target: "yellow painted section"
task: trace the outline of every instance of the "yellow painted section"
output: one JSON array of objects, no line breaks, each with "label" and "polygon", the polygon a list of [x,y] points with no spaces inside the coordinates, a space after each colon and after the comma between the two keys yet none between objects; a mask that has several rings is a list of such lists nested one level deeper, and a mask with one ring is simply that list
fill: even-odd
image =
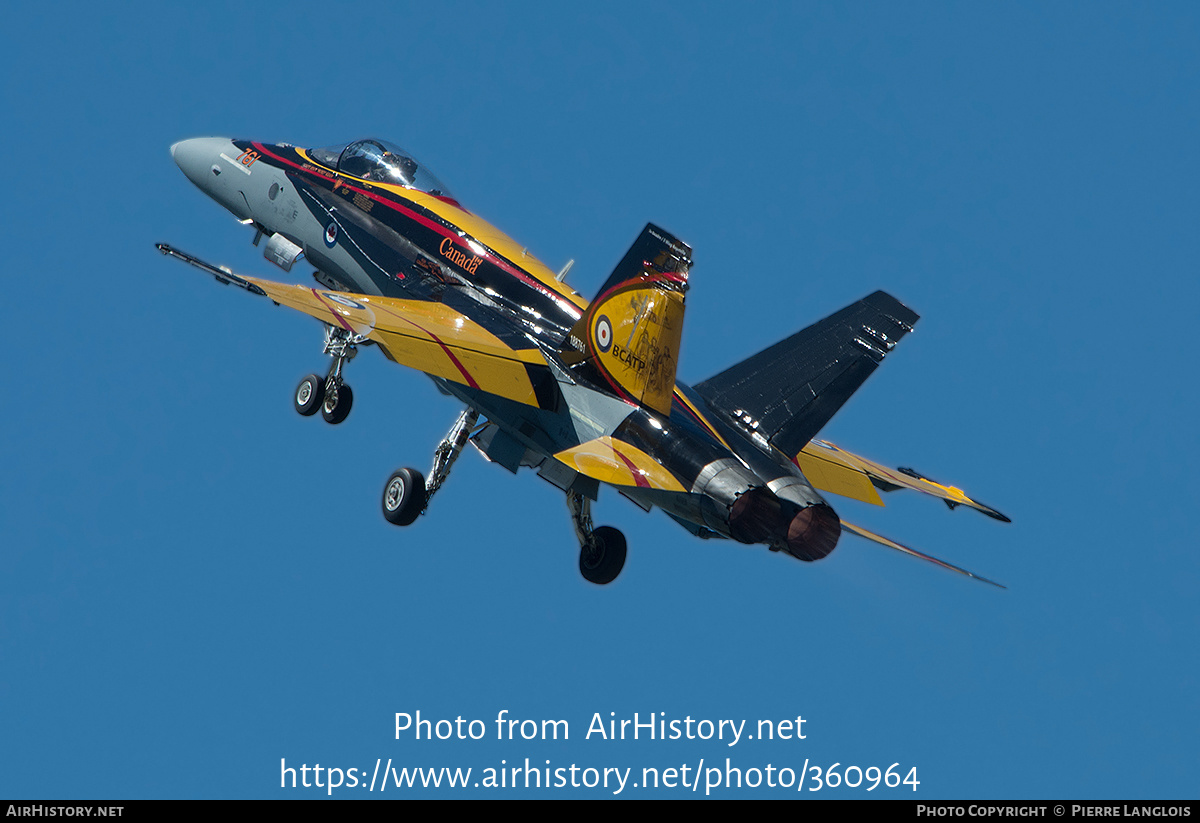
[{"label": "yellow painted section", "polygon": [[599,367],[641,404],[664,415],[670,415],[684,316],[683,294],[649,283],[644,287],[621,290],[591,311],[589,332]]},{"label": "yellow painted section", "polygon": [[[608,436],[603,436],[555,454],[555,458],[584,475],[615,486],[639,486],[638,478],[651,488],[676,492],[686,491],[674,476],[646,453],[629,444]],[[633,464],[637,476],[630,470],[629,463]]]},{"label": "yellow painted section", "polygon": [[[466,349],[512,356],[517,353],[485,328],[468,317],[444,304],[418,300],[407,300],[376,296],[355,296],[357,300],[374,310],[378,328],[403,334],[419,333],[428,336],[435,335],[448,345]],[[536,349],[529,349],[538,359],[530,362],[545,362]]]},{"label": "yellow painted section", "polygon": [[247,277],[249,281],[263,289],[272,300],[331,324],[346,327],[377,342],[395,362],[465,385],[474,384],[483,390],[518,402],[537,406],[536,396],[523,363],[546,364],[537,348],[513,350],[485,328],[444,304],[329,291]]},{"label": "yellow painted section", "polygon": [[454,355],[453,359],[442,346],[431,340],[378,331],[377,340],[395,362],[463,385],[470,385],[464,373],[469,374],[477,387],[489,393],[532,406],[537,406],[536,395],[523,365],[515,361],[468,350],[451,349]]},{"label": "yellow painted section", "polygon": [[410,190],[392,186],[403,196],[419,204],[457,226],[473,238],[514,263],[548,288],[580,308],[586,308],[588,300],[556,279],[557,274],[509,236],[485,220],[437,198],[415,190]]},{"label": "yellow painted section", "polygon": [[988,512],[992,510],[972,500],[959,488],[909,476],[871,460],[849,452],[827,441],[815,440],[805,446],[796,459],[807,476],[809,472],[804,467],[803,458],[819,459],[885,482]]},{"label": "yellow painted section", "polygon": [[842,463],[826,459],[821,455],[802,451],[796,458],[797,464],[808,480],[816,489],[880,506],[884,504],[877,491],[865,474]]},{"label": "yellow painted section", "polygon": [[449,346],[489,353],[529,362],[545,362],[536,349],[515,351],[482,326],[459,312],[441,303],[354,294],[280,283],[253,277],[244,278],[262,288],[272,300],[334,324],[344,323],[359,333],[366,334],[376,330],[431,339],[436,336]]}]

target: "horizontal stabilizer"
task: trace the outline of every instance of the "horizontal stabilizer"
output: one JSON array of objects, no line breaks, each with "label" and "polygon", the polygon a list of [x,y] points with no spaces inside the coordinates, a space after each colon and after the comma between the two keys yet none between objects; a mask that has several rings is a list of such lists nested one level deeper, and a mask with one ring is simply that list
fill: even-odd
[{"label": "horizontal stabilizer", "polygon": [[655,459],[635,446],[610,436],[602,436],[555,454],[554,458],[583,475],[617,487],[637,487],[675,492],[687,492],[680,482]]},{"label": "horizontal stabilizer", "polygon": [[842,520],[841,525],[843,529],[873,542],[926,561],[949,570],[981,581],[1003,589],[1008,587],[936,558],[913,549],[883,536]]},{"label": "horizontal stabilizer", "polygon": [[761,432],[774,447],[793,456],[815,436],[868,377],[897,342],[912,329],[919,316],[885,292],[878,291],[693,387],[708,403]]}]

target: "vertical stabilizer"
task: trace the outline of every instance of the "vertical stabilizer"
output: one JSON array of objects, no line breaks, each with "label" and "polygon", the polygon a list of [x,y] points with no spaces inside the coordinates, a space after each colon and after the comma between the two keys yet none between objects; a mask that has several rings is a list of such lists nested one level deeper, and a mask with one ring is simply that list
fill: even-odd
[{"label": "vertical stabilizer", "polygon": [[564,342],[562,356],[567,363],[592,372],[593,379],[614,389],[619,395],[667,416],[670,412],[682,332],[687,275],[691,264],[691,248],[661,229],[649,223],[631,247]]}]

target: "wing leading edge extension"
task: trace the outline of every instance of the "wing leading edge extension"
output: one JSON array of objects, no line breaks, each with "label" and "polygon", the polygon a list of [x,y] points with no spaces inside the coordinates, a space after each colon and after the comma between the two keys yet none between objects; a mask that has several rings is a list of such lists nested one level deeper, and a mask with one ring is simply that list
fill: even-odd
[{"label": "wing leading edge extension", "polygon": [[554,401],[546,386],[552,379],[544,357],[538,348],[513,349],[473,320],[441,303],[338,292],[243,276],[212,266],[162,243],[159,250],[208,272],[222,282],[235,285],[377,343],[391,360],[419,371],[528,405],[546,407]]}]

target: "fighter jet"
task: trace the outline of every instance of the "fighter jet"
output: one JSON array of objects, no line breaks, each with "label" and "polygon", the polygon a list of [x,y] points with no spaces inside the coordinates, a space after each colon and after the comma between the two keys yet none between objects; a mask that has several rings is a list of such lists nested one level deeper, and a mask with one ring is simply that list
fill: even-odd
[{"label": "fighter jet", "polygon": [[184,140],[170,147],[175,163],[194,184],[250,228],[268,260],[288,272],[303,258],[313,268],[314,285],[287,284],[235,273],[160,243],[157,248],[227,283],[317,318],[324,326],[324,353],[333,357],[327,373],[304,376],[293,395],[296,412],[339,425],[350,412],[354,396],[344,374],[359,348],[374,345],[391,361],[420,370],[464,409],[436,450],[429,475],[401,467],[384,484],[381,507],[388,522],[405,527],[424,514],[467,443],[510,473],[526,466],[563,491],[580,545],[579,568],[585,580],[602,585],[616,579],[626,560],[626,538],[615,528],[593,526],[589,507],[606,484],[645,510],[658,507],[693,536],[756,544],[809,563],[830,555],[845,531],[994,585],[998,584],[840,519],[822,491],[883,506],[879,491],[916,490],[1009,522],[1000,512],[911,469],[891,469],[815,437],[915,324],[919,315],[880,290],[693,387],[676,380],[693,249],[661,227],[647,225],[590,302],[564,283],[570,264],[557,273],[529,255],[521,245],[467,209],[432,172],[401,147],[373,138],[321,149],[215,137]]}]

